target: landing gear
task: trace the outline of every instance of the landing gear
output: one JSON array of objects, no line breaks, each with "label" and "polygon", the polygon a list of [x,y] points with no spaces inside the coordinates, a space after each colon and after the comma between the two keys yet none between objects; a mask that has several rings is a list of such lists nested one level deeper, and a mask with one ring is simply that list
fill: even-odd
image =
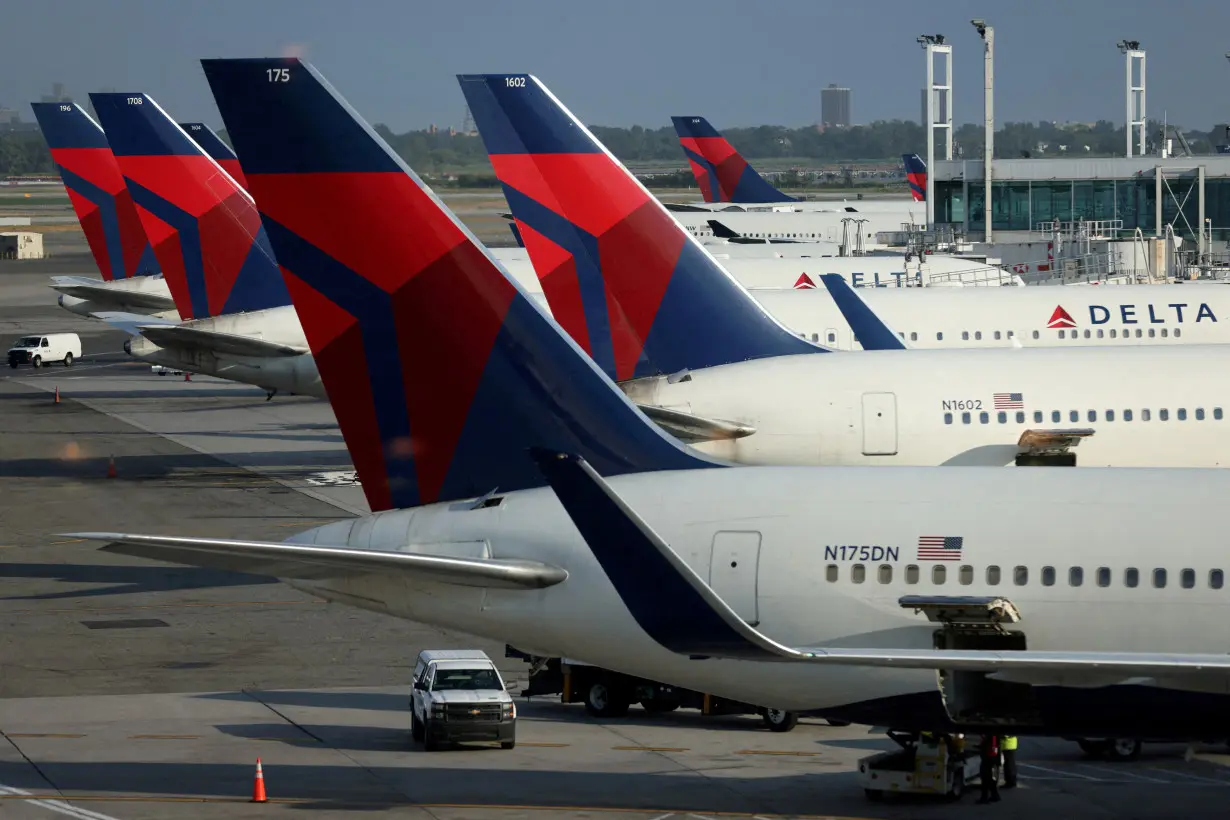
[{"label": "landing gear", "polygon": [[798,713],[772,709],[766,709],[763,715],[763,719],[768,728],[774,732],[782,733],[791,731],[798,723]]},{"label": "landing gear", "polygon": [[266,400],[267,402],[271,400],[277,393],[278,391],[275,387],[274,389],[267,391]]},{"label": "landing gear", "polygon": [[1087,756],[1097,759],[1103,758],[1117,762],[1123,762],[1135,760],[1139,757],[1142,749],[1142,743],[1139,739],[1129,738],[1115,738],[1113,739],[1081,739],[1077,740],[1078,745]]}]

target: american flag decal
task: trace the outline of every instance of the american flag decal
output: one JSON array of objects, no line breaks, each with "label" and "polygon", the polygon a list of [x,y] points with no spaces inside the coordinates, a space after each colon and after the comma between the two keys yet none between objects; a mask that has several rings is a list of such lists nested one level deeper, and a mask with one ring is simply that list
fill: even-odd
[{"label": "american flag decal", "polygon": [[963,543],[963,537],[943,536],[920,536],[918,542],[918,560],[951,561],[958,561],[962,559]]},{"label": "american flag decal", "polygon": [[1019,410],[1023,409],[1023,393],[995,393],[993,396],[993,405],[995,410]]}]

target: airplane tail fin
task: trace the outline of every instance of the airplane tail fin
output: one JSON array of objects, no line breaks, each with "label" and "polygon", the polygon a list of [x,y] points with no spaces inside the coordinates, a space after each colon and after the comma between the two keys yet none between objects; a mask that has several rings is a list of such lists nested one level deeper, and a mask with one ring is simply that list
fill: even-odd
[{"label": "airplane tail fin", "polygon": [[522,74],[460,76],[460,83],[555,318],[610,377],[616,380],[701,368],[760,358],[821,350],[787,330],[763,309],[580,122],[533,76]]},{"label": "airplane tail fin", "polygon": [[727,239],[737,239],[742,238],[741,234],[735,231],[720,221],[715,219],[709,219],[707,222],[716,238]]},{"label": "airplane tail fin", "polygon": [[147,234],[152,241],[180,315],[185,320],[290,305],[290,300],[251,196],[146,94],[98,93],[90,94]]},{"label": "airplane tail fin", "polygon": [[159,268],[104,132],[85,110],[75,103],[31,103],[37,121],[57,166],[75,212],[103,279],[107,281],[157,273]]},{"label": "airplane tail fin", "polygon": [[927,184],[927,169],[925,161],[917,154],[906,154],[902,156],[909,188],[914,201],[919,202],[925,201]]},{"label": "airplane tail fin", "polygon": [[179,126],[215,161],[242,187],[246,190],[247,184],[237,157],[233,150],[207,125],[203,123],[180,123]]},{"label": "airplane tail fin", "polygon": [[202,61],[209,84],[243,167],[372,510],[406,507],[542,486],[545,481],[528,455],[529,448],[548,446],[582,453],[603,475],[714,466],[720,464],[690,451],[649,422],[512,279],[456,217],[310,64],[291,58]]},{"label": "airplane tail fin", "polygon": [[672,118],[681,145],[706,202],[753,203],[775,203],[797,201],[795,197],[784,194],[760,175],[723,136],[702,117],[692,116],[677,116]]}]

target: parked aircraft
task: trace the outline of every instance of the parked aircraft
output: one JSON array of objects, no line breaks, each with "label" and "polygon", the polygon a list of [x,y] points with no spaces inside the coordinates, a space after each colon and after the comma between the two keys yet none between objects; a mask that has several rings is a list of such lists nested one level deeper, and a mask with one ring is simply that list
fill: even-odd
[{"label": "parked aircraft", "polygon": [[[1224,551],[1219,536],[1230,524],[1230,473],[1220,471],[751,468],[726,466],[686,450],[656,429],[497,265],[470,233],[308,64],[285,59],[202,61],[304,323],[372,509],[379,514],[323,525],[281,543],[95,532],[74,535],[111,542],[106,550],[182,563],[276,575],[327,599],[507,642],[538,654],[581,656],[602,666],[739,700],[901,729],[1202,738],[1228,733]],[[333,241],[339,226],[371,225],[365,246]]]}]

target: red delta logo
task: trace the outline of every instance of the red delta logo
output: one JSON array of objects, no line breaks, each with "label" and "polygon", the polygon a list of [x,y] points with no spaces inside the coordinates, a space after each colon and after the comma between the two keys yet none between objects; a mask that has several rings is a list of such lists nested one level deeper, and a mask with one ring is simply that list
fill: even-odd
[{"label": "red delta logo", "polygon": [[1076,324],[1068,312],[1061,306],[1057,306],[1047,324],[1047,328],[1075,328]]},{"label": "red delta logo", "polygon": [[802,273],[792,287],[795,289],[817,289],[814,281],[810,278],[808,274]]}]

